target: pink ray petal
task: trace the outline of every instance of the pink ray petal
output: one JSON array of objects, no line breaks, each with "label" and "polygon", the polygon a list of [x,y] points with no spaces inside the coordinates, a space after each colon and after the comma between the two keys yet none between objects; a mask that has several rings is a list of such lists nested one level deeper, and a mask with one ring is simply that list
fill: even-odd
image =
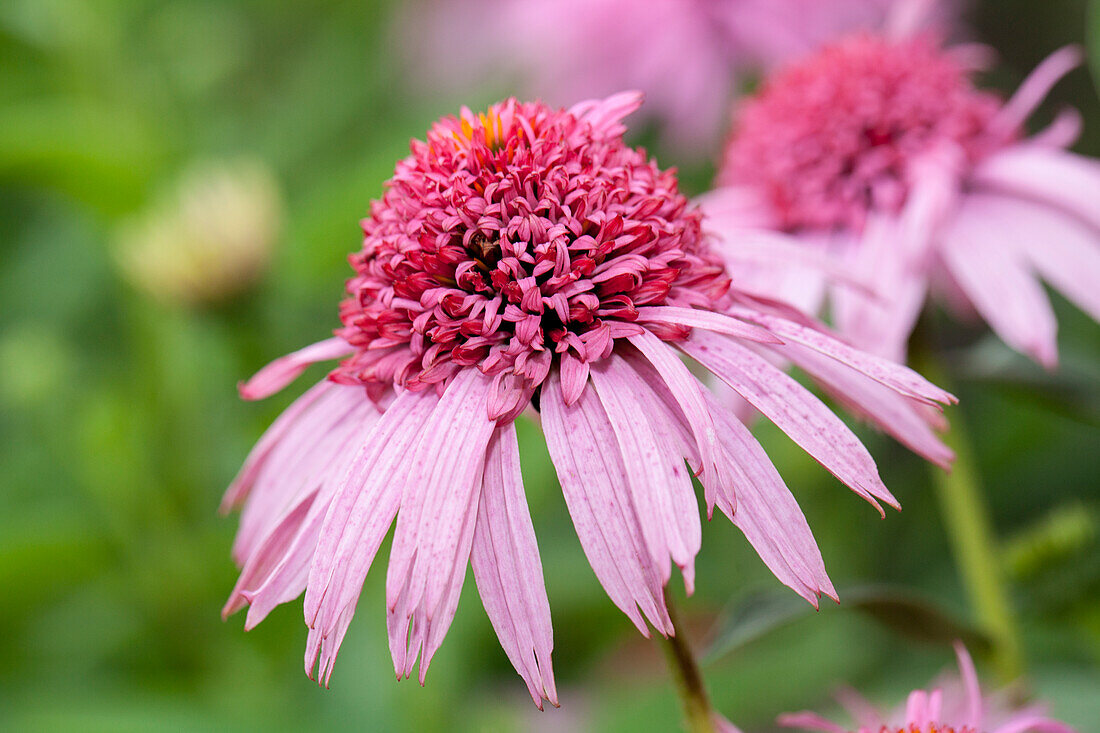
[{"label": "pink ray petal", "polygon": [[317,630],[318,638],[333,634],[348,608],[354,606],[368,569],[397,512],[403,495],[408,451],[420,436],[425,422],[439,399],[433,391],[402,393],[381,417],[359,449],[336,491],[322,526],[309,575],[304,610],[307,625]]},{"label": "pink ray petal", "polygon": [[315,487],[300,498],[280,519],[259,544],[242,569],[241,574],[222,611],[223,620],[249,603],[245,591],[259,586],[265,578],[271,574],[285,556],[286,551],[298,534],[308,514],[320,488]]},{"label": "pink ray petal", "polygon": [[1038,200],[1072,213],[1093,227],[1100,230],[1100,206],[1095,202],[1100,201],[1100,162],[1044,145],[1018,144],[991,155],[975,168],[971,179],[978,190],[990,190],[1014,194]]},{"label": "pink ray petal", "polygon": [[1078,733],[1077,729],[1064,723],[1046,717],[1040,714],[1029,714],[1015,717],[1006,723],[993,730],[992,733]]},{"label": "pink ray petal", "polygon": [[626,472],[613,430],[594,390],[585,389],[574,406],[565,405],[558,374],[553,370],[543,386],[540,402],[543,430],[550,455],[562,487],[564,497],[583,549],[598,579],[615,605],[626,614],[644,636],[650,635],[641,614],[663,635],[672,631],[664,601],[662,583],[643,538],[636,514],[626,501],[627,485]]},{"label": "pink ray petal", "polygon": [[[397,521],[387,574],[387,609],[394,614],[400,605],[407,617],[419,619],[425,648],[419,672],[422,681],[434,652],[451,621],[470,554],[487,446],[496,424],[486,416],[486,402],[492,388],[492,380],[473,368],[459,371],[447,387],[423,429],[422,436],[405,459],[412,465]],[[416,655],[416,641],[414,637],[406,661],[407,669]]]},{"label": "pink ray petal", "polygon": [[247,631],[259,624],[277,605],[297,598],[306,588],[311,564],[316,551],[321,528],[335,494],[356,454],[358,446],[362,446],[380,417],[379,412],[368,412],[368,418],[359,420],[355,430],[350,431],[340,452],[347,455],[347,464],[335,462],[324,475],[322,484],[296,534],[284,551],[280,562],[257,584],[253,584],[243,592],[249,603],[249,607],[245,625]]},{"label": "pink ray petal", "polygon": [[524,679],[536,705],[541,709],[544,696],[553,705],[558,705],[551,661],[553,638],[550,611],[536,539],[527,504],[520,472],[520,456],[514,423],[497,429],[488,451],[471,557],[472,568],[482,602],[509,660]]},{"label": "pink ray petal", "polygon": [[284,510],[295,503],[303,492],[311,490],[322,483],[326,474],[341,461],[340,448],[347,435],[354,430],[361,420],[368,419],[373,410],[363,391],[344,387],[345,394],[330,393],[332,398],[302,418],[288,434],[283,446],[272,455],[257,477],[253,491],[241,514],[240,526],[233,545],[233,556],[240,562],[247,559]]},{"label": "pink ray petal", "polygon": [[[669,559],[684,571],[685,582],[690,592],[695,558],[701,542],[701,531],[689,474],[680,457],[671,455],[658,441],[648,420],[638,419],[644,413],[644,404],[637,399],[623,373],[628,366],[615,354],[592,369],[592,382],[610,423],[622,455],[627,478],[628,496],[636,512],[647,547],[661,574],[662,583],[667,583],[670,576]],[[675,500],[686,495],[691,498],[685,509],[692,517],[686,519],[684,503]],[[682,532],[683,524],[688,524],[688,533]]]},{"label": "pink ray petal", "polygon": [[803,513],[772,462],[748,429],[733,415],[724,413],[712,396],[711,402],[722,444],[737,472],[734,478],[738,499],[735,512],[730,501],[723,501],[719,505],[732,521],[744,534],[767,566],[779,580],[817,607],[819,596],[823,594],[835,599],[837,595],[826,571],[820,551]]},{"label": "pink ray petal", "polygon": [[1057,365],[1056,320],[1047,296],[1025,260],[1014,250],[1004,246],[1004,241],[1012,238],[1010,222],[993,218],[997,212],[988,206],[989,197],[973,195],[969,197],[944,232],[941,255],[946,266],[981,315],[1008,345],[1030,356],[1049,369]]},{"label": "pink ray petal", "polygon": [[281,390],[293,381],[313,363],[335,359],[348,355],[353,351],[353,347],[341,338],[333,337],[305,347],[273,361],[264,367],[245,383],[239,385],[239,392],[242,398],[248,400],[262,399]]},{"label": "pink ray petal", "polygon": [[592,127],[592,135],[597,138],[607,138],[621,136],[627,129],[620,121],[641,107],[645,97],[640,91],[625,91],[610,96],[604,99],[596,99],[580,102],[569,108],[568,112],[581,121],[588,122]]},{"label": "pink ray petal", "polygon": [[883,358],[855,349],[830,335],[823,329],[800,324],[786,318],[762,313],[744,317],[759,323],[775,333],[785,341],[799,343],[834,359],[901,393],[928,404],[952,404],[958,402],[954,396],[933,384],[912,370]]},{"label": "pink ray petal", "polygon": [[1007,134],[1015,132],[1023,127],[1027,119],[1042,102],[1056,83],[1083,62],[1084,57],[1080,48],[1073,46],[1067,46],[1051,54],[1032,71],[1012,96],[1003,106],[990,124],[991,130]]},{"label": "pink ray petal", "polygon": [[929,695],[927,691],[923,690],[916,690],[911,692],[907,699],[905,717],[906,721],[914,727],[920,729],[925,727],[931,723],[935,722],[931,716]]},{"label": "pink ray petal", "polygon": [[221,512],[226,513],[240,505],[247,497],[260,470],[273,451],[282,441],[290,429],[304,412],[312,407],[321,396],[334,387],[333,383],[327,380],[322,380],[304,393],[276,418],[249,453],[238,473],[226,491],[219,508]]},{"label": "pink ray petal", "polygon": [[728,338],[704,332],[695,332],[689,340],[678,344],[681,349],[733,388],[827,469],[885,516],[878,499],[898,508],[897,502],[883,484],[873,459],[859,440],[843,422],[817,398],[792,378],[763,358]]},{"label": "pink ray petal", "polygon": [[954,457],[953,452],[941,441],[921,408],[927,407],[922,403],[917,403],[859,372],[799,344],[791,344],[774,349],[804,371],[831,396],[853,414],[864,417],[919,455],[944,468],[949,467]]},{"label": "pink ray petal", "polygon": [[1024,258],[1043,278],[1096,320],[1100,319],[1100,232],[1050,206],[1015,197],[986,194],[980,197],[982,209],[989,216],[996,217],[998,233],[1003,237],[1002,244]]},{"label": "pink ray petal", "polygon": [[322,483],[326,474],[340,461],[341,449],[346,438],[363,421],[372,419],[378,414],[362,389],[340,386],[329,391],[287,431],[285,438],[271,454],[259,472],[241,516],[240,526],[233,547],[233,557],[242,562],[253,552],[257,544],[286,508],[297,502],[302,492],[309,491]]},{"label": "pink ray petal", "polygon": [[629,337],[629,341],[653,366],[663,381],[669,392],[676,400],[694,436],[701,462],[702,474],[712,472],[714,480],[720,483],[728,483],[729,477],[724,473],[722,464],[718,462],[716,454],[718,449],[714,424],[706,404],[702,386],[697,378],[691,373],[675,351],[651,333],[646,331],[641,334]]}]

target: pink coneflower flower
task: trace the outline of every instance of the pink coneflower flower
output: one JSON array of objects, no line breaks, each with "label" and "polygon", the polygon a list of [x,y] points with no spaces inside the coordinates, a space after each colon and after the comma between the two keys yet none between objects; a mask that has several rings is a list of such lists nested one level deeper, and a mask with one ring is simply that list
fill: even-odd
[{"label": "pink coneflower flower", "polygon": [[808,253],[829,253],[850,278],[840,283],[811,268],[769,269],[757,263],[738,272],[748,289],[764,289],[814,311],[828,298],[835,326],[857,346],[898,361],[904,360],[907,340],[928,295],[935,295],[957,310],[975,310],[1007,344],[1051,368],[1057,360],[1055,316],[1039,281],[1045,280],[1094,317],[1100,320],[1100,163],[1065,151],[1076,135],[1079,118],[1066,111],[1045,132],[1025,138],[1024,121],[1054,83],[1078,63],[1078,51],[1066,48],[1046,59],[1008,102],[975,88],[970,77],[980,58],[973,46],[944,50],[928,36],[891,37],[861,33],[840,41],[767,79],[761,91],[739,108],[718,179],[719,189],[707,195],[703,205],[728,242],[723,252],[737,259],[737,244],[751,228],[777,230],[793,235]]},{"label": "pink coneflower flower", "polygon": [[[684,152],[705,152],[719,140],[725,112],[745,74],[803,54],[838,34],[883,23],[893,0],[567,0],[469,0],[458,2],[431,0],[413,8],[405,48],[414,49],[416,61],[435,84],[453,85],[496,75],[519,83],[528,94],[556,103],[608,94],[631,87],[647,94],[647,116],[665,125],[663,141]],[[439,55],[457,36],[484,39],[463,52],[457,64],[454,53]]]},{"label": "pink coneflower flower", "polygon": [[955,644],[961,678],[951,678],[930,691],[916,690],[910,694],[904,709],[889,713],[881,713],[854,691],[847,690],[840,700],[855,720],[857,728],[850,729],[809,712],[782,715],[778,721],[781,725],[826,733],[1076,733],[1072,727],[1046,716],[1041,705],[1014,709],[997,699],[983,697],[973,662],[963,645]]},{"label": "pink coneflower flower", "polygon": [[376,551],[396,518],[386,583],[387,625],[396,674],[407,678],[419,656],[421,681],[453,618],[468,563],[500,643],[536,701],[557,701],[551,665],[552,631],[539,554],[521,479],[514,418],[529,406],[537,410],[569,511],[594,572],[612,600],[644,635],[674,633],[662,592],[675,564],[691,592],[694,558],[700,547],[700,518],[687,462],[704,485],[708,515],[716,505],[740,527],[778,578],[812,602],[834,592],[807,522],[767,456],[745,427],[721,408],[680,358],[686,354],[729,383],[862,498],[897,506],[864,446],[830,410],[760,353],[796,352],[854,403],[869,409],[892,400],[933,404],[954,399],[907,369],[855,351],[782,309],[738,295],[708,244],[700,213],[678,192],[676,177],[622,142],[622,118],[640,105],[640,94],[627,93],[561,110],[513,100],[439,121],[401,163],[363,225],[364,247],[350,258],[354,270],[335,336],[271,363],[240,389],[251,400],[282,389],[313,362],[344,358],[330,376],[294,402],[260,440],[226,494],[225,507],[245,505],[233,556],[244,568],[225,613],[250,605],[246,626],[253,627],[275,606],[305,593],[306,670],[326,683]]}]

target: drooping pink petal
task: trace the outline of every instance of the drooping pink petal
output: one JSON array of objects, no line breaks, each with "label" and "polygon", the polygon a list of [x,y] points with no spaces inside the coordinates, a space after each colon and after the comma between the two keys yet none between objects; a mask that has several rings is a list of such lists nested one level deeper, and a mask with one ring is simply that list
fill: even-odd
[{"label": "drooping pink petal", "polygon": [[872,729],[878,729],[885,726],[886,722],[874,705],[855,689],[843,684],[836,692],[836,697],[838,701],[860,726]]},{"label": "drooping pink petal", "polygon": [[[630,370],[622,370],[619,376],[639,398],[645,401],[645,413],[660,442],[669,448],[671,453],[686,460],[699,477],[704,487],[708,518],[712,516],[719,492],[726,492],[731,501],[735,502],[729,481],[730,468],[723,466],[721,471],[702,473],[703,462],[700,456],[698,443],[683,410],[654,365],[639,352],[632,350],[623,350],[621,357],[630,366]],[[725,452],[720,451],[715,456],[722,461],[726,458]],[[717,479],[718,472],[727,477],[725,483]]]},{"label": "drooping pink petal", "polygon": [[286,548],[290,546],[306,518],[318,493],[319,487],[315,487],[303,495],[279,520],[248,559],[234,588],[222,611],[223,620],[248,604],[248,599],[244,592],[251,588],[258,587],[266,577],[270,575],[285,556]]},{"label": "drooping pink petal", "polygon": [[[440,647],[454,617],[461,593],[471,552],[477,516],[480,491],[475,491],[470,496],[469,502],[461,516],[461,531],[457,534],[457,539],[454,563],[438,604],[422,617],[415,616],[416,625],[423,629],[423,651],[418,673],[419,684],[424,685],[427,671],[435,653]],[[411,667],[419,641],[415,634],[409,641],[405,672],[406,678],[411,672]],[[482,482],[481,466],[474,482],[479,489]]]},{"label": "drooping pink petal", "polygon": [[331,468],[322,475],[322,483],[315,498],[288,545],[281,549],[282,557],[269,572],[249,583],[241,592],[250,605],[244,626],[247,631],[259,624],[277,605],[297,598],[306,588],[311,564],[316,551],[321,528],[333,499],[357,453],[380,417],[381,413],[371,410],[347,434],[339,451],[346,459],[333,462]]},{"label": "drooping pink petal", "polygon": [[520,455],[514,424],[496,429],[488,450],[470,560],[482,602],[508,658],[525,681],[536,705],[541,709],[543,697],[558,705],[551,661],[553,638],[550,611],[536,539],[527,504],[520,471]]},{"label": "drooping pink petal", "polygon": [[817,607],[818,597],[823,594],[836,599],[836,592],[827,574],[819,548],[800,508],[767,455],[748,429],[734,415],[727,415],[711,397],[711,403],[722,445],[736,471],[734,478],[737,494],[736,512],[728,495],[733,495],[733,487],[729,488],[719,506],[743,533],[768,567],[779,580]]},{"label": "drooping pink petal", "polygon": [[[321,529],[309,575],[304,607],[305,618],[317,649],[321,649],[323,639],[328,639],[327,652],[320,659],[322,668],[330,668],[339,646],[338,639],[346,628],[368,569],[398,510],[405,486],[407,453],[422,433],[424,424],[440,398],[430,391],[402,393],[381,417],[360,448],[337,489]],[[307,656],[307,673],[311,674],[319,658]]]},{"label": "drooping pink petal", "polygon": [[971,179],[978,190],[989,189],[1035,199],[1070,212],[1095,228],[1100,229],[1100,207],[1096,203],[1100,198],[1100,162],[1044,145],[1017,144],[992,155],[976,166]]},{"label": "drooping pink petal", "polygon": [[[469,558],[486,453],[496,423],[487,417],[485,406],[493,382],[474,368],[460,371],[448,386],[424,426],[421,438],[404,459],[411,465],[396,527],[387,574],[387,608],[398,619],[400,629],[416,615],[423,633],[424,652],[419,675],[425,675],[434,648],[449,625]],[[410,638],[404,666],[406,673],[419,651],[416,637]],[[400,660],[395,658],[395,669],[401,674]]]},{"label": "drooping pink petal", "polygon": [[639,522],[648,550],[661,575],[662,584],[667,583],[670,575],[669,559],[683,571],[686,587],[691,593],[693,582],[694,560],[701,542],[698,509],[691,486],[690,476],[681,456],[672,455],[658,440],[648,420],[638,419],[645,414],[644,404],[638,400],[623,372],[630,369],[616,354],[592,368],[592,382],[609,421],[622,456],[626,474],[628,495]]},{"label": "drooping pink petal", "polygon": [[946,469],[954,459],[954,453],[939,439],[922,408],[926,407],[856,371],[800,344],[793,343],[774,349],[811,376],[831,396],[853,414],[864,417],[922,457]]},{"label": "drooping pink petal", "polygon": [[298,501],[301,495],[320,485],[329,471],[338,469],[344,441],[361,423],[377,417],[377,411],[363,390],[355,387],[337,386],[323,396],[291,426],[277,448],[273,449],[256,476],[253,489],[241,515],[240,526],[233,547],[233,557],[243,564],[285,510]]},{"label": "drooping pink petal", "polygon": [[1052,122],[1042,129],[1029,137],[1027,144],[1052,148],[1067,148],[1073,145],[1079,138],[1083,129],[1084,123],[1082,114],[1076,108],[1066,108],[1059,111]]},{"label": "drooping pink petal", "polygon": [[[896,391],[928,404],[952,404],[958,402],[954,396],[933,384],[909,368],[851,347],[826,333],[824,327],[812,328],[795,322],[786,318],[764,313],[745,313],[742,317],[759,323],[786,341],[796,342],[849,366]],[[743,312],[737,308],[738,314]]]},{"label": "drooping pink petal", "polygon": [[958,145],[944,142],[908,163],[909,193],[899,214],[873,213],[868,216],[860,242],[852,251],[848,264],[863,282],[874,283],[874,293],[869,297],[854,289],[840,288],[833,301],[834,317],[839,331],[856,346],[898,363],[906,362],[907,343],[924,303],[927,287],[927,274],[933,242],[942,224],[956,208],[959,196],[959,170],[964,166],[965,154]]},{"label": "drooping pink petal", "polygon": [[272,452],[282,441],[291,427],[306,410],[310,408],[324,393],[333,388],[333,383],[327,380],[322,380],[304,393],[285,410],[280,415],[264,433],[249,453],[238,473],[226,491],[219,508],[221,512],[226,513],[237,507],[246,499],[259,471]]},{"label": "drooping pink petal", "polygon": [[681,349],[733,388],[840,480],[869,502],[885,517],[877,498],[897,508],[897,502],[882,482],[873,459],[859,440],[844,423],[811,393],[782,371],[755,353],[725,337],[697,331],[686,341],[679,344]]},{"label": "drooping pink petal", "polygon": [[672,630],[664,599],[661,579],[648,550],[636,515],[626,499],[628,492],[626,470],[613,430],[594,390],[586,388],[573,406],[566,405],[562,396],[560,379],[554,370],[543,385],[540,401],[543,430],[550,455],[562,487],[564,497],[583,549],[597,577],[614,604],[624,612],[644,636],[650,636],[642,615],[662,634],[669,634]]},{"label": "drooping pink petal", "polygon": [[313,344],[279,358],[264,367],[245,383],[239,385],[239,392],[242,398],[248,400],[257,400],[262,399],[281,390],[293,381],[313,363],[335,359],[348,355],[353,351],[353,347],[341,338],[335,337]]},{"label": "drooping pink petal", "polygon": [[981,315],[1008,345],[1030,356],[1049,369],[1057,364],[1056,320],[1047,296],[1025,260],[1018,252],[1004,246],[1004,240],[1012,238],[1007,221],[990,218],[989,197],[974,195],[968,197],[944,231],[941,255],[946,266]]},{"label": "drooping pink petal", "polygon": [[701,473],[713,473],[713,479],[719,483],[728,483],[729,479],[717,457],[717,436],[713,421],[706,404],[702,386],[694,375],[689,371],[676,352],[649,332],[645,331],[628,339],[633,346],[651,363],[676,401],[693,433],[701,462]]},{"label": "drooping pink petal", "polygon": [[1100,232],[1050,206],[1017,197],[985,194],[980,197],[983,212],[998,222],[994,226],[1001,239],[1001,245],[1024,259],[1048,282],[1095,319],[1100,319]]},{"label": "drooping pink petal", "polygon": [[833,290],[832,305],[834,320],[838,331],[848,340],[863,350],[898,363],[906,362],[908,340],[923,306],[927,287],[926,266],[899,252],[900,225],[893,217],[873,217],[868,222],[857,251],[852,253],[851,265],[876,282],[875,292],[868,293],[841,286]]}]

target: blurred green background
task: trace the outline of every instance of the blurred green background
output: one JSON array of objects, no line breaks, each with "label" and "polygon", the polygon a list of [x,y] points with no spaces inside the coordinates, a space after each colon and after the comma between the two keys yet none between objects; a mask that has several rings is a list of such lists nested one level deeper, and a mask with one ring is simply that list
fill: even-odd
[{"label": "blurred green background", "polygon": [[[372,571],[328,692],[301,673],[305,635],[300,604],[288,604],[247,635],[240,615],[223,624],[218,612],[236,577],[228,554],[237,519],[216,514],[219,495],[264,427],[320,369],[283,395],[255,405],[238,401],[234,385],[269,359],[323,337],[334,327],[349,251],[359,248],[358,222],[414,136],[462,102],[483,106],[502,90],[428,96],[411,87],[387,3],[243,0],[5,0],[0,5],[0,637],[0,729],[13,730],[365,729],[370,730],[676,730],[680,713],[657,646],[640,638],[606,597],[583,558],[536,427],[522,424],[527,489],[541,548],[556,632],[555,662],[563,708],[538,714],[500,649],[470,581],[426,686],[394,681],[385,639],[382,572]],[[1083,732],[1100,730],[1100,344],[1097,325],[1057,297],[1064,367],[1050,376],[979,332],[952,335],[934,318],[929,328],[953,348],[948,366],[975,449],[1025,642],[1032,688]],[[767,731],[779,711],[829,706],[829,694],[844,681],[888,702],[952,664],[949,646],[917,642],[860,614],[831,608],[753,638],[704,666],[716,706],[747,730]],[[860,427],[905,512],[883,520],[776,432],[761,424],[757,431],[804,508],[838,589],[888,583],[931,597],[964,624],[970,616],[930,489],[930,469],[895,444]],[[1000,50],[1004,62],[988,83],[1010,90],[1047,52],[1083,39],[1084,1],[985,0],[969,14],[971,33]],[[696,596],[683,603],[692,637],[702,648],[761,594],[787,597],[728,520],[705,525]],[[1086,114],[1080,152],[1100,154],[1100,106],[1087,72],[1077,71],[1056,89],[1039,120],[1070,102]],[[712,173],[705,165],[683,162],[685,187],[698,192]],[[454,38],[454,53],[490,39]]]}]

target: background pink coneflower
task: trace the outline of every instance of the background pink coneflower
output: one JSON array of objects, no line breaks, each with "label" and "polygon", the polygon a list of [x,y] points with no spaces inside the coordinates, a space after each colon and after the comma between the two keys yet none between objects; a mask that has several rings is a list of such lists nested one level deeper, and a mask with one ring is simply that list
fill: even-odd
[{"label": "background pink coneflower", "polygon": [[895,360],[905,359],[907,341],[928,296],[935,297],[961,314],[976,311],[1007,344],[1051,368],[1057,363],[1056,320],[1040,281],[1047,281],[1097,320],[1100,313],[1100,162],[1065,151],[1078,132],[1079,116],[1067,109],[1045,131],[1027,138],[1023,123],[1053,84],[1080,61],[1076,49],[1064,49],[1047,58],[1007,102],[974,87],[971,76],[982,57],[971,47],[943,48],[930,36],[889,37],[862,32],[837,42],[766,79],[759,93],[738,106],[716,189],[703,200],[716,229],[728,235],[723,251],[735,259],[747,229],[782,231],[803,245],[807,260],[826,254],[845,275],[840,281],[816,265],[775,270],[757,261],[739,271],[747,289],[761,289],[815,311],[828,301],[835,327],[856,345]]}]

